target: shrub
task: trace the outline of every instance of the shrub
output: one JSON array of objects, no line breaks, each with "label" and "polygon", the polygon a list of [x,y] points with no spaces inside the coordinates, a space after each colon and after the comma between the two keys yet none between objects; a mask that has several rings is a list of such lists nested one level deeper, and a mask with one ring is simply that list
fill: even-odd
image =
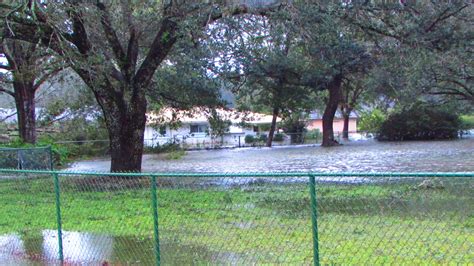
[{"label": "shrub", "polygon": [[314,130],[310,130],[306,133],[305,138],[311,140],[317,140],[322,138],[322,134],[320,130],[318,129],[312,129]]},{"label": "shrub", "polygon": [[361,114],[360,118],[358,122],[358,130],[363,131],[372,132],[370,133],[379,132],[381,126],[384,122],[386,120],[386,116],[381,110],[377,109],[373,109],[372,111],[368,112],[361,112]]},{"label": "shrub", "polygon": [[438,107],[429,106],[422,103],[417,103],[411,107],[392,114],[388,117],[386,121],[381,125],[378,138],[380,140],[388,140],[392,141],[405,140],[423,140],[446,139],[450,139],[457,138],[461,125],[458,115]]},{"label": "shrub", "polygon": [[268,136],[266,134],[262,134],[260,135],[258,140],[265,143],[266,141],[267,143]]},{"label": "shrub", "polygon": [[158,145],[160,144],[150,147],[144,147],[145,151],[145,153],[169,153],[177,151],[183,150],[180,145],[179,143],[174,143],[170,142],[162,145]]},{"label": "shrub", "polygon": [[42,138],[37,141],[36,145],[21,142],[20,139],[16,139],[8,144],[0,145],[0,147],[11,148],[25,148],[44,147],[51,146],[51,150],[54,164],[56,166],[61,166],[65,164],[69,161],[70,151],[66,146],[60,144],[56,144],[50,139],[46,138]]},{"label": "shrub", "polygon": [[464,115],[460,117],[461,121],[461,127],[463,130],[467,130],[474,129],[474,115]]},{"label": "shrub", "polygon": [[273,140],[277,142],[280,142],[284,140],[284,134],[280,133],[276,133],[274,136],[274,139]]},{"label": "shrub", "polygon": [[246,135],[244,141],[245,139],[245,143],[247,144],[251,144],[255,142],[256,141],[254,136],[250,135]]}]

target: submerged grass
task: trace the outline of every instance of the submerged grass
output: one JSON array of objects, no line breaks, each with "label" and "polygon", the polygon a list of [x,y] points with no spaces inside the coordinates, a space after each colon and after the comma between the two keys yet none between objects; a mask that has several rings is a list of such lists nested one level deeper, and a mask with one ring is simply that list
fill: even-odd
[{"label": "submerged grass", "polygon": [[[323,264],[469,264],[474,263],[474,199],[472,193],[473,187],[471,179],[457,182],[444,182],[442,186],[420,186],[416,184],[393,184],[351,185],[317,184],[320,257]],[[241,187],[201,186],[190,186],[185,179],[173,184],[168,178],[157,181],[161,185],[158,192],[161,240],[166,245],[186,247],[186,252],[194,252],[188,247],[196,247],[195,251],[205,249],[216,256],[209,257],[210,262],[219,261],[220,257],[230,257],[242,263],[278,263],[293,264],[310,263],[312,259],[312,242],[309,191],[306,184],[258,184]],[[102,233],[120,237],[132,236],[137,238],[150,239],[153,229],[149,182],[143,179],[120,181],[121,180],[62,178],[61,183],[61,198],[64,230]],[[18,233],[26,238],[43,230],[56,228],[54,192],[51,177],[33,179],[19,179],[0,180],[0,234]]]},{"label": "submerged grass", "polygon": [[169,152],[165,154],[165,158],[168,160],[178,160],[180,159],[186,155],[186,151],[181,149],[177,149],[179,150],[174,150]]}]

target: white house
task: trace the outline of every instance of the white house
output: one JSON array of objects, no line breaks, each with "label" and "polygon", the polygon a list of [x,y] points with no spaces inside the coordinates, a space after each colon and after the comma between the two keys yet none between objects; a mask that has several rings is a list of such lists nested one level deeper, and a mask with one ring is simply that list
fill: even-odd
[{"label": "white house", "polygon": [[[234,110],[229,110],[220,108],[215,110],[220,118],[231,122],[229,129],[223,136],[213,140],[210,133],[212,129],[209,122],[209,118],[211,115],[211,110],[203,107],[199,107],[186,111],[164,108],[158,113],[147,113],[147,123],[145,131],[145,145],[150,147],[170,143],[177,143],[198,148],[214,146],[216,144],[224,146],[242,146],[245,144],[244,139],[246,135],[251,135],[266,134],[261,130],[261,126],[271,124],[272,116],[268,115],[250,112],[241,112]],[[278,117],[277,122],[282,121]]]}]

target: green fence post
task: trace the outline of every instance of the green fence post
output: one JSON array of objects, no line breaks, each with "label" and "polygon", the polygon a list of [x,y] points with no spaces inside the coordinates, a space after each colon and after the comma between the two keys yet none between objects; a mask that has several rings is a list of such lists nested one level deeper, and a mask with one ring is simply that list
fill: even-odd
[{"label": "green fence post", "polygon": [[50,144],[49,148],[49,152],[50,166],[50,170],[53,171],[54,169],[53,155],[52,152],[52,147]]},{"label": "green fence post", "polygon": [[156,176],[152,176],[152,184],[151,188],[152,200],[153,222],[154,226],[154,235],[156,263],[159,266],[161,263],[160,247],[159,238],[159,234],[158,213],[158,208],[157,193],[157,189]]},{"label": "green fence post", "polygon": [[60,190],[58,174],[54,173],[53,175],[54,179],[55,196],[56,202],[56,211],[57,221],[58,241],[58,247],[59,259],[62,263],[63,261],[63,252],[62,231],[62,221],[61,217],[60,198]]},{"label": "green fence post", "polygon": [[49,145],[49,150],[48,148],[49,154],[49,165],[50,163],[49,167],[52,168],[49,170],[54,171],[53,153],[53,147],[52,149],[51,145]]},{"label": "green fence post", "polygon": [[320,265],[319,254],[319,250],[318,241],[319,243],[318,234],[317,212],[317,210],[316,189],[315,188],[316,185],[315,180],[315,176],[310,174],[309,179],[310,191],[311,213],[312,228],[313,240],[313,256],[314,264],[315,266],[319,266]]}]

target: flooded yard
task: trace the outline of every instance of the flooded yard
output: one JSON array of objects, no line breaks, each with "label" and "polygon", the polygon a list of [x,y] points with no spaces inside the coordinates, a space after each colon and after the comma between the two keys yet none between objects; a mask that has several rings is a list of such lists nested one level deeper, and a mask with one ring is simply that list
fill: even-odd
[{"label": "flooded yard", "polygon": [[[472,217],[474,205],[472,177],[411,178],[402,182],[394,176],[386,175],[381,177],[349,175],[345,177],[317,177],[316,183],[321,264],[425,264],[472,264],[473,236]],[[313,256],[308,178],[304,176],[272,177],[263,178],[252,175],[237,177],[231,175],[220,177],[179,178],[157,177],[161,260],[164,265],[245,264],[311,264]],[[253,148],[201,151],[190,151],[179,160],[168,160],[164,155],[144,155],[143,170],[147,172],[307,172],[474,172],[474,138],[454,141],[418,142],[381,142],[370,141],[350,142],[338,147],[301,146],[270,148]],[[149,177],[122,180],[118,177],[99,177],[70,174],[60,177],[64,255],[65,265],[155,265],[155,257]],[[49,176],[25,176],[0,180],[0,211],[5,217],[0,223],[0,265],[59,265],[53,181]],[[75,162],[66,171],[108,171],[110,163],[108,158]]]},{"label": "flooded yard", "polygon": [[[148,172],[276,172],[299,171],[332,172],[451,172],[474,171],[474,138],[461,140],[443,141],[387,142],[367,141],[349,142],[338,147],[326,148],[318,146],[300,146],[265,148],[250,148],[219,150],[189,151],[184,157],[178,160],[167,160],[163,155],[143,155],[143,171]],[[74,163],[67,168],[68,171],[109,171],[110,163],[108,158],[93,160],[81,161]]]}]

